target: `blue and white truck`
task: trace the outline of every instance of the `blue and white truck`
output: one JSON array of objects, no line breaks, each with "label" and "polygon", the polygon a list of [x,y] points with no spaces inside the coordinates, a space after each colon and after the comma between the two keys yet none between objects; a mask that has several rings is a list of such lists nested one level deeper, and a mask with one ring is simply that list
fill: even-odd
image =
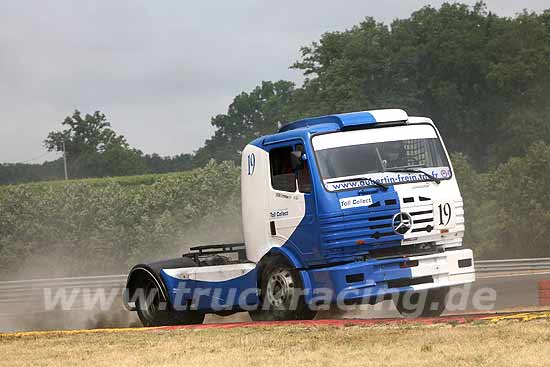
[{"label": "blue and white truck", "polygon": [[179,258],[134,266],[129,274],[124,298],[127,308],[136,311],[144,326],[201,323],[208,312],[224,315],[247,310],[253,320],[312,319],[321,305],[371,303],[392,299],[402,315],[438,316],[443,312],[449,287],[474,282],[475,276],[472,251],[462,247],[464,228],[463,203],[448,154],[438,131],[430,118],[408,116],[404,110],[386,109],[332,115],[303,119],[283,126],[278,133],[258,138],[248,144],[242,152],[241,177],[243,232],[245,243],[197,246]]}]

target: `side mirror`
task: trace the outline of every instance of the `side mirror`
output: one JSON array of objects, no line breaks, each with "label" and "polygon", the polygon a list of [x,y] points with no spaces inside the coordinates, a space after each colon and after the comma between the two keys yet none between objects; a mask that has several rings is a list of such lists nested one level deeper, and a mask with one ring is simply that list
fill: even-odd
[{"label": "side mirror", "polygon": [[304,166],[304,161],[302,158],[303,153],[300,151],[292,151],[290,156],[292,169],[295,170],[299,170],[303,168]]}]

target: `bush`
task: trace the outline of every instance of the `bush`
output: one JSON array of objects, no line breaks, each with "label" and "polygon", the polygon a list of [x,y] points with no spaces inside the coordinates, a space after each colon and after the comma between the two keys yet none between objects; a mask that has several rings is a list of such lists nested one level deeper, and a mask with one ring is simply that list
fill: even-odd
[{"label": "bush", "polygon": [[464,200],[466,225],[465,246],[474,249],[477,258],[487,258],[550,257],[550,247],[547,242],[550,235],[550,146],[543,143],[536,143],[528,148],[526,156],[512,158],[494,170],[484,174],[477,174],[463,155],[455,154],[452,158],[454,166]]},{"label": "bush", "polygon": [[240,232],[240,182],[239,170],[231,163],[216,163],[212,161],[203,168],[175,174],[142,176],[5,186],[0,188],[0,277],[27,278],[33,276],[58,276],[123,272],[136,262],[178,255],[193,241],[216,241],[220,237],[238,239]]},{"label": "bush", "polygon": [[[240,171],[232,162],[216,163],[212,161],[203,168],[180,173],[169,174],[4,186],[0,188],[0,278],[27,278],[41,276],[61,276],[126,272],[134,263],[180,255],[190,244],[236,242],[241,240],[240,187]],[[550,235],[550,146],[541,143],[531,146],[524,157],[513,158],[495,170],[484,174],[477,173],[463,154],[453,154],[452,160],[464,200],[466,224],[465,246],[474,249],[477,258],[494,258],[550,256],[550,247],[547,242]]]},{"label": "bush", "polygon": [[[548,241],[550,237],[550,146],[543,143],[536,143],[530,146],[525,156],[512,158],[507,162],[496,169],[490,177],[489,184],[492,189],[492,200],[498,200],[499,204],[493,214],[498,224],[495,236],[499,243],[503,253],[513,257],[550,257],[550,247]],[[499,256],[496,252],[493,256]]]},{"label": "bush", "polygon": [[479,174],[474,170],[467,157],[460,153],[456,153],[451,156],[457,180],[460,188],[464,203],[466,231],[465,229],[464,247],[473,249],[475,254],[476,258],[490,258],[494,253],[498,253],[499,246],[495,237],[496,217],[493,215],[499,202],[492,197],[489,182],[490,174]]}]

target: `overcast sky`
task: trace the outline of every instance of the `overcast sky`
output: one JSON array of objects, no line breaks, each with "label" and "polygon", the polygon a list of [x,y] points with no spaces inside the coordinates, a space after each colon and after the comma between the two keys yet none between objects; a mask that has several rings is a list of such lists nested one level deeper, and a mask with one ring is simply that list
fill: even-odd
[{"label": "overcast sky", "polygon": [[[234,96],[242,91],[249,91],[263,80],[287,79],[300,83],[302,75],[288,68],[298,58],[300,47],[318,39],[325,31],[346,30],[367,16],[388,23],[397,18],[408,17],[411,12],[426,4],[440,6],[441,1],[394,0],[386,1],[299,1],[295,0],[263,1],[240,0],[228,1],[148,1],[0,0],[0,162],[40,161],[55,159],[55,154],[46,155],[42,143],[48,132],[59,128],[63,119],[75,109],[85,112],[100,110],[106,114],[116,131],[126,136],[130,144],[147,153],[156,152],[164,156],[196,150],[213,133],[209,118],[225,111]],[[550,7],[547,0],[488,0],[488,9],[500,15],[512,16],[524,8],[537,11]],[[476,1],[463,1],[472,4]]]}]

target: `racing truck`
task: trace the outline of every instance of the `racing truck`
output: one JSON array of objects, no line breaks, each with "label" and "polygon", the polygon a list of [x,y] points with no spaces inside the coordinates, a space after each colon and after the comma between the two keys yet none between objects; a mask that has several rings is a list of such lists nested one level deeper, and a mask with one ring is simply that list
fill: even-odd
[{"label": "racing truck", "polygon": [[241,162],[241,194],[244,243],[237,243],[195,246],[179,258],[135,265],[128,275],[124,297],[125,307],[137,313],[144,326],[202,323],[207,313],[226,315],[247,310],[253,320],[289,320],[312,319],[323,305],[373,304],[392,298],[398,311],[405,316],[438,316],[444,311],[449,287],[474,282],[475,276],[472,250],[462,247],[464,224],[463,202],[448,154],[438,131],[430,118],[409,116],[401,109],[381,109],[308,118],[283,125],[277,133],[257,138],[243,148]]}]

